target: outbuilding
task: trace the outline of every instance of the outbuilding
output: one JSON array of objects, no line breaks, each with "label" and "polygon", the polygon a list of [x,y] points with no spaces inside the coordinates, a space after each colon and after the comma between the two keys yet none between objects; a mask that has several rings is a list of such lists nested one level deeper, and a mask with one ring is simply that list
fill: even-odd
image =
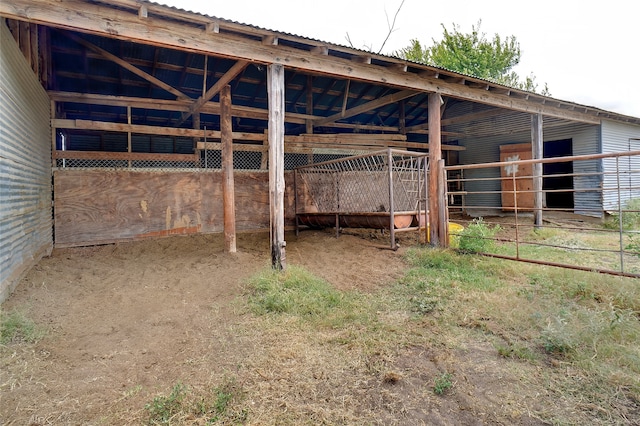
[{"label": "outbuilding", "polygon": [[[438,195],[446,191],[441,177],[444,165],[499,161],[502,152],[523,152],[530,156],[560,156],[640,150],[640,119],[516,89],[431,66],[177,9],[141,0],[16,0],[0,2],[0,300],[4,300],[23,274],[54,247],[83,246],[183,234],[224,232],[227,250],[234,251],[236,231],[270,229],[272,264],[282,268],[285,258],[284,229],[295,222],[292,168],[388,148],[429,153],[431,243],[443,242],[446,201]],[[571,200],[573,210],[589,215],[615,207],[618,202],[602,191]],[[602,178],[594,178],[586,177],[561,184],[603,187]],[[605,169],[612,165],[602,160],[583,163],[584,171]],[[469,204],[497,206],[495,195],[479,196]],[[629,160],[625,167],[638,171],[640,165]]]}]

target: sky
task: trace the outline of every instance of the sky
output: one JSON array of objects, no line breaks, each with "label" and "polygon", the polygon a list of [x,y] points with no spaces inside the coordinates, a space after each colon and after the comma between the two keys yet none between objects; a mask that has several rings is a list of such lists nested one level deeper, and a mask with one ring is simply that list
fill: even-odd
[{"label": "sky", "polygon": [[443,36],[442,24],[450,29],[454,23],[459,25],[462,32],[467,33],[481,20],[481,31],[491,38],[497,33],[502,37],[515,36],[520,44],[521,60],[515,71],[522,77],[533,73],[541,88],[547,82],[552,97],[640,118],[640,29],[637,18],[640,14],[640,4],[635,0],[609,0],[605,2],[577,0],[538,0],[531,2],[508,0],[459,0],[452,2],[421,0],[405,0],[397,16],[393,32],[384,46],[383,42],[389,31],[389,25],[403,0],[154,0],[159,3],[220,18],[342,45],[350,45],[347,35],[353,47],[388,54],[409,45],[411,39],[416,39],[428,46]]}]

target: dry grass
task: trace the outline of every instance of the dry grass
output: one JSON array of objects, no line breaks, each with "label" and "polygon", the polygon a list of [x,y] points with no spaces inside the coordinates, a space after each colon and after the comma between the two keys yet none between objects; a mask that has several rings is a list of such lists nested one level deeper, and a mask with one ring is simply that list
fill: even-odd
[{"label": "dry grass", "polygon": [[[225,307],[215,305],[200,313],[208,323],[200,338],[206,340],[211,353],[193,353],[155,388],[134,382],[109,395],[99,418],[84,418],[86,424],[161,424],[184,425],[225,424],[288,425],[315,424],[462,424],[478,422],[504,424],[637,424],[640,417],[640,291],[637,280],[529,265],[418,247],[407,251],[405,272],[399,280],[366,291],[340,290],[303,268],[294,266],[282,275],[267,269],[248,279],[237,299]],[[56,365],[31,341],[12,341],[1,345],[2,373],[0,391],[9,393]],[[68,397],[58,394],[60,410],[28,420],[32,425],[77,424],[84,408],[82,399],[71,405]],[[57,338],[55,329],[46,338]]]}]

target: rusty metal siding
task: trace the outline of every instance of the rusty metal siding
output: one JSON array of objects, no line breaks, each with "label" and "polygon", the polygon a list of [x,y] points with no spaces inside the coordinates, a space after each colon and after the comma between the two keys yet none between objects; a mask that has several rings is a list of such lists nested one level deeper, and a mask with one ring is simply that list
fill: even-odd
[{"label": "rusty metal siding", "polygon": [[19,50],[3,19],[0,23],[0,220],[0,302],[6,299],[21,277],[44,255],[52,250],[51,162],[50,100]]},{"label": "rusty metal siding", "polygon": [[[616,172],[620,172],[620,195],[623,206],[628,199],[640,197],[640,171],[640,159],[633,157],[620,158],[616,166],[616,159],[605,159],[602,164],[605,172],[604,185],[604,209],[609,212],[617,210],[618,206],[618,196],[617,192],[618,184]],[[602,125],[602,149],[604,153],[622,152],[640,149],[640,126],[636,125],[603,120]]]}]

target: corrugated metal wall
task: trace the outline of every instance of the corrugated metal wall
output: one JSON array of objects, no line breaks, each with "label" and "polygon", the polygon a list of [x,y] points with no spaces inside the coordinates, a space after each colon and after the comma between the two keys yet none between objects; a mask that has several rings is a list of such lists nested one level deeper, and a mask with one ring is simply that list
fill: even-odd
[{"label": "corrugated metal wall", "polygon": [[0,215],[0,301],[5,300],[22,275],[44,255],[49,254],[52,248],[51,171],[50,100],[19,50],[3,19],[0,25],[0,130]]},{"label": "corrugated metal wall", "polygon": [[[609,153],[622,152],[640,149],[640,126],[635,125],[603,120],[602,127],[602,149],[604,153]],[[625,158],[620,158],[618,166],[620,170],[621,199],[622,203],[631,198],[636,198],[640,197],[640,191],[631,188],[637,188],[640,184],[640,159],[636,157],[627,157]],[[616,159],[604,159],[603,166],[605,171],[604,188],[604,209],[608,211],[617,210],[618,204],[616,166]]]},{"label": "corrugated metal wall", "polygon": [[[466,132],[477,136],[464,138],[459,142],[467,149],[460,153],[460,164],[468,164],[498,162],[500,157],[499,149],[500,145],[524,143],[531,143],[531,118],[529,114],[505,112],[505,114],[473,124]],[[568,122],[564,125],[561,120],[544,117],[543,137],[545,142],[557,140],[572,139],[573,155],[594,154],[599,152],[599,126]],[[465,179],[490,178],[490,180],[465,183],[465,189],[470,192],[487,191],[491,193],[470,194],[466,197],[465,206],[486,206],[487,210],[470,211],[469,214],[500,214],[501,199],[500,190],[500,171],[498,167],[490,169],[465,170]],[[597,190],[575,194],[575,204],[576,212],[593,214],[593,210],[599,209],[601,204],[600,185],[599,177],[575,177],[574,188],[588,188]],[[596,160],[574,163],[574,173],[597,171],[600,163]]]}]

